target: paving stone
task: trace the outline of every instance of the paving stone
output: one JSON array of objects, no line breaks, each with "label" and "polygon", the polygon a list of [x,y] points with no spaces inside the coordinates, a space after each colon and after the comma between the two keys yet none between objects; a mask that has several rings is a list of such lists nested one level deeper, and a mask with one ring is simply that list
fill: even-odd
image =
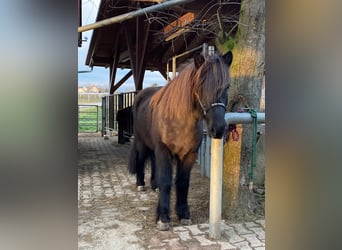
[{"label": "paving stone", "polygon": [[260,226],[261,224],[264,229],[265,227],[265,220],[256,220],[256,222],[260,224]]},{"label": "paving stone", "polygon": [[221,250],[221,246],[217,244],[217,245],[204,246],[200,246],[196,248],[192,248],[192,250],[200,250],[198,249],[203,250]]},{"label": "paving stone", "polygon": [[248,222],[244,223],[247,228],[254,227],[258,227],[258,224],[257,224],[253,222]]},{"label": "paving stone", "polygon": [[204,231],[209,232],[209,224],[207,223],[202,223],[204,224],[200,224],[198,225],[199,229],[203,230]]},{"label": "paving stone", "polygon": [[186,247],[181,245],[179,241],[179,239],[175,238],[168,240],[164,240],[164,242],[168,242],[168,244],[171,249],[178,250],[183,250],[187,249]]},{"label": "paving stone", "polygon": [[230,229],[235,229],[233,227],[226,224],[224,220],[223,219],[220,223],[220,227],[221,231],[227,230]]},{"label": "paving stone", "polygon": [[176,236],[171,230],[169,231],[159,231],[158,234],[157,234],[160,239],[165,240],[173,238],[176,238]]},{"label": "paving stone", "polygon": [[238,250],[237,247],[236,247],[231,244],[227,242],[220,241],[217,243],[221,246],[221,250]]},{"label": "paving stone", "polygon": [[255,234],[244,234],[246,235],[241,235],[241,237],[245,238],[250,244],[251,247],[255,247],[264,246],[264,242],[263,244],[259,239],[258,240]]},{"label": "paving stone", "polygon": [[229,242],[233,243],[240,242],[244,240],[244,238],[241,238],[238,234],[237,235],[233,229],[228,229],[223,232],[223,236],[227,239],[228,239]]},{"label": "paving stone", "polygon": [[198,235],[193,237],[195,238],[195,239],[199,241],[201,246],[205,246],[214,245],[217,243],[212,241],[211,241],[207,239],[204,235]]},{"label": "paving stone", "polygon": [[189,231],[178,231],[177,234],[182,241],[187,241],[192,239],[192,238],[189,233]]},{"label": "paving stone", "polygon": [[200,230],[199,230],[197,225],[192,225],[190,226],[185,226],[185,228],[189,229],[191,233],[193,236],[202,234],[206,233],[204,232]]},{"label": "paving stone", "polygon": [[238,234],[248,234],[253,232],[249,230],[248,230],[241,224],[229,224],[234,227],[234,228]]},{"label": "paving stone", "polygon": [[255,248],[253,249],[255,250],[265,250],[265,247],[257,247]]},{"label": "paving stone", "polygon": [[265,240],[265,232],[263,228],[261,227],[254,227],[249,229],[254,232],[260,240]]},{"label": "paving stone", "polygon": [[173,232],[185,231],[189,230],[183,226],[178,226],[173,228]]},{"label": "paving stone", "polygon": [[254,250],[249,246],[249,242],[247,241],[244,241],[240,242],[233,244],[237,247],[238,247],[239,250]]},{"label": "paving stone", "polygon": [[154,237],[152,238],[151,238],[149,242],[148,249],[150,249],[154,248],[154,249],[158,247],[161,247],[166,245],[166,243],[161,241],[158,237]]}]

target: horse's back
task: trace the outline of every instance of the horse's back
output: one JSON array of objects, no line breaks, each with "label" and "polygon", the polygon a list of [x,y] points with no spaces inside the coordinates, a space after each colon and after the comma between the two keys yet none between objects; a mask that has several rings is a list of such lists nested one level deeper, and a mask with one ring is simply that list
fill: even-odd
[{"label": "horse's back", "polygon": [[133,113],[134,119],[136,119],[140,108],[144,106],[149,106],[149,102],[154,93],[160,89],[160,87],[150,87],[142,90],[135,96],[135,98],[133,106]]},{"label": "horse's back", "polygon": [[142,101],[146,100],[151,98],[153,94],[161,88],[162,87],[149,87],[139,91],[139,93],[135,96],[134,105],[135,106],[139,106]]},{"label": "horse's back", "polygon": [[162,87],[150,87],[142,90],[136,95],[133,106],[134,133],[135,140],[139,141],[139,143],[143,143],[151,149],[152,149],[151,140],[151,135],[152,117],[150,103],[151,97]]}]

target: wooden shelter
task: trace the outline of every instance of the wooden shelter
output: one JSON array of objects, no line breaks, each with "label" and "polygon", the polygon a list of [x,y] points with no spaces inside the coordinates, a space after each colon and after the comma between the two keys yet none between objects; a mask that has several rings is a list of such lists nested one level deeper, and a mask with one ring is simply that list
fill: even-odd
[{"label": "wooden shelter", "polygon": [[[239,18],[240,0],[234,1],[214,0],[210,1],[204,0],[190,1],[183,4],[177,5],[160,10],[147,12],[142,15],[121,22],[114,23],[94,30],[91,40],[85,64],[91,67],[97,66],[109,68],[110,80],[110,95],[129,78],[133,74],[136,90],[142,89],[145,70],[159,71],[166,78],[166,67],[168,60],[174,56],[197,47],[204,43],[214,46],[215,40],[215,36],[220,30],[236,32]],[[121,15],[151,6],[174,1],[160,0],[102,0],[100,4],[96,22]],[[127,75],[118,81],[115,79],[117,68],[121,68],[130,69]],[[191,53],[177,60],[178,64],[187,60],[193,54]]]}]

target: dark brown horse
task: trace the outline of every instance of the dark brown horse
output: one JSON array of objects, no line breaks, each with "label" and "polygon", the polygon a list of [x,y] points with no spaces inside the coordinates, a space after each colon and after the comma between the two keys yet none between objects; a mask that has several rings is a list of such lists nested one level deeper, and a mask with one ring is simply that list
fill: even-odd
[{"label": "dark brown horse", "polygon": [[134,140],[132,144],[128,169],[130,173],[136,174],[138,190],[143,190],[145,185],[144,176],[145,161],[149,158],[151,162],[151,185],[153,189],[159,187],[159,201],[157,211],[158,229],[163,230],[169,230],[170,192],[172,184],[172,161],[176,161],[176,211],[181,224],[191,224],[189,209],[187,200],[191,169],[197,157],[197,152],[203,135],[203,118],[206,122],[207,130],[210,136],[216,138],[222,138],[226,124],[224,117],[228,99],[227,92],[230,82],[229,68],[232,60],[232,53],[228,52],[224,57],[215,54],[210,56],[203,56],[199,53],[194,56],[194,60],[185,67],[176,78],[162,88],[146,88],[137,94],[133,107],[134,131]]}]

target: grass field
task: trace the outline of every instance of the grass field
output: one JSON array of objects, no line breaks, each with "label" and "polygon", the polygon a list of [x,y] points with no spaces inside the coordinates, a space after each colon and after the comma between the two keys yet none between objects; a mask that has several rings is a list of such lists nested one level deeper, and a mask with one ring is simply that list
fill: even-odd
[{"label": "grass field", "polygon": [[101,127],[101,106],[91,105],[79,105],[78,116],[79,121],[78,122],[78,131],[79,133],[92,132],[96,132],[100,131]]}]

